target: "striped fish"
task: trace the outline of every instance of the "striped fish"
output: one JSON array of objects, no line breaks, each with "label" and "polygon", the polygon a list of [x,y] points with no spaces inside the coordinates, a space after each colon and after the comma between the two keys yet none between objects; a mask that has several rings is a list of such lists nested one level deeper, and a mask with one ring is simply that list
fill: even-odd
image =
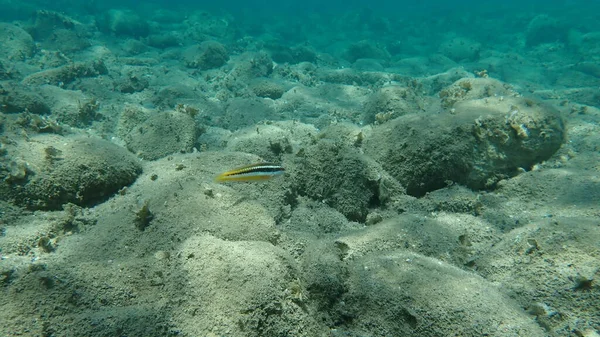
[{"label": "striped fish", "polygon": [[282,166],[270,163],[259,163],[233,169],[222,173],[215,178],[215,182],[240,181],[253,181],[266,180],[284,173],[284,169]]}]

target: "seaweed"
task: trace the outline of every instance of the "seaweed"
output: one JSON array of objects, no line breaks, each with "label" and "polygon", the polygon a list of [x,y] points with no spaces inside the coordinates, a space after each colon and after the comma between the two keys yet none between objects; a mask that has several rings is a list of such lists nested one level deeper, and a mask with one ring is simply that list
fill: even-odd
[{"label": "seaweed", "polygon": [[140,209],[136,212],[135,213],[135,222],[136,228],[137,228],[142,231],[144,231],[153,219],[154,217],[153,213],[151,212],[149,208],[148,202],[146,199]]}]

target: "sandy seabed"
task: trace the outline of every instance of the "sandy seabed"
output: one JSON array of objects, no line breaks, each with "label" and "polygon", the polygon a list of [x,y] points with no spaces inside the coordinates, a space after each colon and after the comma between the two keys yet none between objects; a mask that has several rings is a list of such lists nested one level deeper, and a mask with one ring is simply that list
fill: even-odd
[{"label": "sandy seabed", "polygon": [[[516,19],[451,13],[446,30],[433,18],[398,21],[359,11],[306,18],[283,17],[263,22],[228,14],[155,8],[141,12],[118,9],[66,13],[6,2],[0,32],[0,336],[598,336],[600,332],[600,206],[600,25],[569,22],[569,15],[524,13]],[[226,170],[262,161],[283,165],[286,175],[263,182],[215,183],[214,176]],[[468,18],[475,29],[463,27]],[[491,27],[510,27],[495,33]]]}]

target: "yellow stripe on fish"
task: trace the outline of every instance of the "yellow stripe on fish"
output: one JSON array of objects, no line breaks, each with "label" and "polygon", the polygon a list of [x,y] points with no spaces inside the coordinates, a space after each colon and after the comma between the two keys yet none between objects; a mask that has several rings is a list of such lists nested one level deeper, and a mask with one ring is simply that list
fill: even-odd
[{"label": "yellow stripe on fish", "polygon": [[233,169],[222,173],[215,178],[215,182],[240,181],[253,181],[266,180],[279,175],[283,174],[285,170],[282,166],[270,163],[259,163]]}]

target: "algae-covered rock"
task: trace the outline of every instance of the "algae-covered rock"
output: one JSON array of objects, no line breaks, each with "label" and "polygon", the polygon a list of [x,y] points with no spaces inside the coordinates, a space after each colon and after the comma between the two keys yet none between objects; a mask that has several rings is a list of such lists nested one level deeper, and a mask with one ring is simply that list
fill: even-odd
[{"label": "algae-covered rock", "polygon": [[214,106],[206,104],[206,99],[200,96],[198,92],[190,85],[180,83],[176,83],[172,85],[166,85],[159,90],[152,98],[152,103],[158,107],[171,109],[178,104],[193,104],[199,101],[204,105]]},{"label": "algae-covered rock", "polygon": [[278,63],[284,63],[295,64],[303,62],[309,62],[316,63],[318,58],[317,53],[312,47],[304,45],[304,44],[293,47],[290,47],[286,45],[282,45],[274,43],[268,46],[270,54],[274,61]]},{"label": "algae-covered rock", "polygon": [[178,34],[171,32],[163,32],[165,33],[155,34],[149,35],[146,39],[146,44],[152,47],[162,49],[179,46],[182,44],[182,37],[178,36]]},{"label": "algae-covered rock", "polygon": [[466,100],[497,97],[518,96],[518,93],[509,85],[493,78],[485,77],[487,78],[461,78],[438,92],[442,102],[441,103],[443,108],[451,109],[455,103]]},{"label": "algae-covered rock", "polygon": [[370,135],[366,137],[364,144],[364,152],[381,164],[386,171],[405,186],[409,195],[421,196],[430,191],[441,188],[447,185],[447,181],[455,181],[464,180],[465,175],[471,170],[473,158],[473,146],[474,140],[467,125],[454,124],[448,125],[450,118],[443,118],[438,115],[433,116],[422,114],[418,115],[409,114],[375,127]]},{"label": "algae-covered rock", "polygon": [[384,49],[369,41],[364,40],[352,44],[348,47],[345,53],[344,57],[352,63],[359,59],[377,59],[386,60],[390,59],[390,54]]},{"label": "algae-covered rock", "polygon": [[280,98],[283,94],[285,90],[283,86],[276,82],[270,80],[264,79],[255,79],[250,85],[251,90],[259,97],[267,98],[276,99]]},{"label": "algae-covered rock", "polygon": [[0,112],[9,113],[15,113],[28,112],[36,114],[46,114],[50,113],[50,108],[46,100],[37,93],[28,87],[13,83],[9,84],[0,84]]},{"label": "algae-covered rock", "polygon": [[0,58],[5,58],[12,61],[22,61],[32,56],[35,48],[34,41],[30,34],[21,28],[12,24],[4,23],[0,23],[0,47]]},{"label": "algae-covered rock", "polygon": [[187,334],[196,336],[219,335],[252,336],[319,336],[325,327],[307,311],[302,309],[308,294],[298,279],[297,269],[291,258],[281,249],[265,242],[241,241],[234,242],[221,240],[208,235],[190,237],[184,242],[181,254],[186,257],[182,264],[183,269],[187,272],[189,285],[185,299],[191,306],[199,306],[204,309],[195,313],[191,311],[177,315],[178,326]]},{"label": "algae-covered rock", "polygon": [[553,43],[557,41],[565,42],[569,33],[569,29],[565,24],[561,23],[557,19],[544,14],[541,14],[534,17],[527,26],[525,33],[525,38],[527,46],[532,47],[545,43]]},{"label": "algae-covered rock", "polygon": [[221,43],[214,41],[205,41],[199,45],[193,46],[187,49],[184,53],[184,60],[186,65],[191,68],[197,68],[202,70],[206,70],[219,67],[223,65],[228,61],[229,57],[227,50]]},{"label": "algae-covered rock", "polygon": [[0,60],[0,80],[7,80],[13,78],[14,76],[10,69],[10,65],[6,62],[1,59]]},{"label": "algae-covered rock", "polygon": [[316,304],[320,312],[328,314],[336,311],[329,311],[336,307],[339,303],[347,289],[347,278],[348,276],[347,263],[339,258],[339,249],[328,241],[315,241],[308,245],[301,257],[301,268],[303,279],[310,294],[311,302]]},{"label": "algae-covered rock", "polygon": [[476,61],[479,57],[481,48],[481,44],[477,42],[464,38],[460,37],[456,37],[446,41],[440,45],[439,49],[440,53],[451,59],[456,62],[465,61]]},{"label": "algae-covered rock", "polygon": [[410,113],[418,113],[422,108],[423,104],[420,102],[421,100],[412,88],[394,85],[384,87],[380,89],[375,93],[371,95],[365,104],[363,119],[365,123],[382,122]]},{"label": "algae-covered rock", "polygon": [[273,60],[268,53],[261,51],[259,52],[249,52],[242,54],[234,65],[233,73],[238,80],[245,81],[249,81],[256,78],[269,77],[275,69]]},{"label": "algae-covered rock", "polygon": [[[125,136],[125,141],[129,150],[137,154],[142,158],[149,160],[153,160],[178,152],[191,152],[196,138],[196,127],[194,119],[188,114],[172,111],[154,114],[146,120],[132,128],[130,132]],[[121,124],[128,124],[125,121]]]},{"label": "algae-covered rock", "polygon": [[365,152],[380,163],[388,172],[405,186],[410,195],[421,196],[428,192],[441,188],[452,182],[458,182],[474,189],[493,188],[499,180],[517,175],[520,171],[531,169],[533,165],[547,159],[560,147],[564,140],[564,123],[558,111],[551,107],[526,98],[502,97],[465,101],[454,105],[455,113],[442,115],[407,115],[390,122],[374,128],[372,133],[365,141]]},{"label": "algae-covered rock", "polygon": [[338,302],[337,306],[330,312],[337,312],[345,323],[338,327],[338,331],[369,331],[371,336],[449,336],[453,335],[466,336],[523,336],[540,337],[548,335],[521,307],[498,287],[478,276],[436,259],[402,250],[391,250],[367,255],[351,262],[348,267],[348,276],[345,283],[347,291]]},{"label": "algae-covered rock", "polygon": [[101,105],[98,99],[92,96],[88,96],[83,91],[66,90],[56,86],[42,86],[38,91],[50,105],[52,112],[52,117],[54,118],[64,126],[73,126],[82,128],[89,127],[95,121],[102,119],[102,114],[99,112]]},{"label": "algae-covered rock", "polygon": [[64,204],[70,202],[78,205],[87,206],[106,199],[121,188],[133,182],[141,171],[141,167],[137,159],[123,148],[104,140],[85,137],[62,137],[54,135],[38,135],[27,141],[22,141],[9,148],[9,156],[4,157],[0,163],[0,195],[3,200],[10,200],[20,205],[33,209],[59,209]]},{"label": "algae-covered rock", "polygon": [[86,37],[91,36],[91,32],[86,31],[88,28],[81,23],[63,14],[48,10],[38,10],[35,14],[35,20],[30,30],[35,40],[41,42],[41,47],[45,49],[54,50],[59,50],[64,53],[69,52],[80,51],[92,45]]},{"label": "algae-covered rock", "polygon": [[121,71],[121,77],[117,81],[118,89],[123,93],[129,94],[142,91],[146,89],[150,85],[149,73],[151,73],[151,69],[147,67],[133,66],[124,66]]},{"label": "algae-covered rock", "polygon": [[[224,240],[230,241],[251,240],[276,242],[279,236],[275,221],[277,209],[272,212],[261,205],[281,207],[280,205],[286,202],[285,194],[284,179],[273,179],[265,184],[214,184],[214,178],[219,172],[248,163],[256,163],[259,159],[255,156],[241,153],[219,152],[206,152],[177,154],[146,163],[144,170],[149,172],[138,180],[152,181],[152,184],[134,184],[130,191],[144,196],[155,220],[151,222],[145,231],[151,231],[155,223],[165,229],[181,231],[183,226],[190,226],[194,231],[199,230]],[[153,180],[150,172],[165,172]],[[166,224],[160,219],[169,219]],[[136,204],[137,209],[141,206]]]},{"label": "algae-covered rock", "polygon": [[457,113],[473,121],[471,130],[474,137],[474,160],[472,168],[467,177],[466,184],[474,189],[487,188],[493,186],[501,179],[513,176],[524,170],[529,171],[534,165],[550,158],[561,146],[565,140],[565,125],[559,111],[553,107],[528,98],[506,98],[494,104],[485,99],[465,101],[455,105]]},{"label": "algae-covered rock", "polygon": [[290,131],[273,125],[262,125],[255,127],[250,127],[236,131],[229,138],[227,145],[227,149],[231,151],[236,151],[250,153],[258,155],[266,161],[273,162],[279,162],[284,154],[293,152],[292,139],[293,135]]},{"label": "algae-covered rock", "polygon": [[352,64],[352,68],[358,71],[363,71],[382,72],[386,69],[385,68],[381,61],[376,59],[358,59]]},{"label": "algae-covered rock", "polygon": [[107,68],[102,60],[97,60],[95,61],[75,63],[34,73],[24,78],[22,82],[27,85],[40,85],[47,84],[61,86],[68,84],[78,79],[88,77],[94,77],[109,73]]},{"label": "algae-covered rock", "polygon": [[358,221],[364,221],[368,212],[369,207],[381,203],[379,197],[382,180],[377,171],[377,165],[371,162],[364,156],[360,154],[356,148],[352,148],[330,140],[323,140],[315,145],[307,147],[300,151],[300,156],[295,159],[295,164],[290,175],[293,180],[293,187],[299,195],[304,195],[327,204],[346,216],[349,220]]}]

